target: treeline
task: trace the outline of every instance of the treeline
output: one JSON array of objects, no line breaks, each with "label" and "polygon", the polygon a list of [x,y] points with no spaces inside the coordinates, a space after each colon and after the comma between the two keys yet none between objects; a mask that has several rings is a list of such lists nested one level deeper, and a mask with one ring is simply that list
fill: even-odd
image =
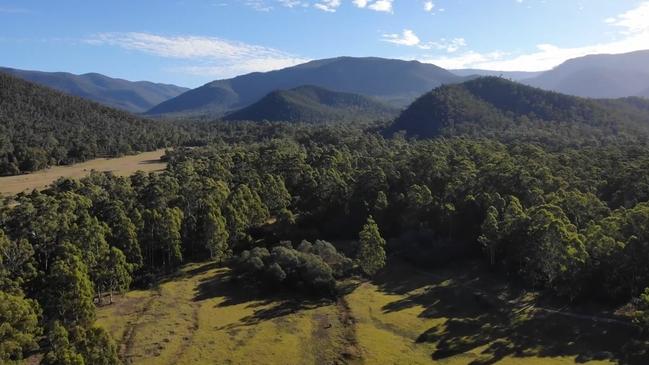
[{"label": "treeline", "polygon": [[624,138],[575,141],[578,147],[555,140],[551,143],[504,142],[485,138],[454,138],[410,142],[400,137],[385,139],[380,134],[351,126],[302,126],[237,124],[205,125],[200,128],[219,130],[223,137],[206,147],[174,150],[168,154],[169,167],[161,174],[136,174],[128,178],[95,173],[79,181],[62,179],[44,191],[18,196],[11,205],[0,205],[0,314],[2,323],[11,324],[3,336],[0,360],[18,360],[40,344],[46,363],[110,364],[118,362],[115,346],[104,331],[93,327],[95,305],[110,303],[112,294],[132,287],[152,285],[160,275],[175,271],[184,261],[209,259],[230,265],[246,280],[322,295],[336,295],[336,281],[352,273],[375,274],[393,253],[429,267],[457,258],[482,256],[489,265],[530,287],[548,290],[569,300],[598,300],[622,303],[640,296],[649,283],[649,145]]}]

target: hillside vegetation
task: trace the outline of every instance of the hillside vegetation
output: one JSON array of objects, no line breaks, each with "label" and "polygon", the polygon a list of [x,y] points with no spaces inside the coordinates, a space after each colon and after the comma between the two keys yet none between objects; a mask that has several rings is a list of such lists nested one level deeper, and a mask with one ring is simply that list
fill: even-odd
[{"label": "hillside vegetation", "polygon": [[552,135],[558,139],[569,137],[575,134],[603,138],[624,134],[629,136],[646,135],[649,130],[647,107],[649,102],[643,99],[633,98],[614,100],[592,100],[546,91],[495,77],[485,77],[454,85],[447,85],[436,89],[419,98],[399,116],[386,133],[404,131],[409,135],[425,138],[443,135],[460,135],[487,136],[499,138],[509,138]]},{"label": "hillside vegetation", "polygon": [[179,95],[189,89],[172,85],[162,84],[143,81],[130,81],[112,78],[96,73],[91,73],[80,75],[63,72],[46,72],[22,70],[0,67],[0,72],[4,72],[28,81],[69,94],[97,102],[107,106],[135,113],[145,112],[157,104]]},{"label": "hillside vegetation", "polygon": [[187,136],[167,123],[151,121],[89,101],[36,85],[4,73],[0,73],[0,175],[8,175],[38,170],[51,165],[70,164],[101,156],[117,156],[138,151],[148,151],[168,146],[180,144]]},{"label": "hillside vegetation", "polygon": [[398,110],[373,99],[356,94],[336,92],[313,86],[303,86],[289,90],[272,92],[257,102],[247,107],[224,116],[224,120],[275,121],[302,122],[307,123],[342,122],[387,120],[396,116]]}]

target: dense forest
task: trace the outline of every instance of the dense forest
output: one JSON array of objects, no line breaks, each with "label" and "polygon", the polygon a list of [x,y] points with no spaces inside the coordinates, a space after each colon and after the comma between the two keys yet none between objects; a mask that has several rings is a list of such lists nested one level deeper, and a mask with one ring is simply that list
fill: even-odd
[{"label": "dense forest", "polygon": [[[105,331],[94,326],[96,306],[111,303],[113,294],[137,287],[149,287],[187,262],[209,260],[231,267],[243,283],[263,283],[266,288],[299,292],[305,295],[333,298],[340,294],[338,281],[351,275],[372,277],[395,255],[428,269],[463,258],[481,258],[493,271],[503,273],[515,284],[547,292],[566,303],[593,302],[634,305],[636,323],[643,328],[649,324],[649,159],[646,130],[640,124],[643,101],[626,100],[606,102],[624,106],[625,120],[617,122],[618,114],[609,119],[606,108],[580,100],[561,121],[552,123],[555,101],[524,93],[534,89],[516,89],[516,97],[503,90],[511,105],[507,128],[488,123],[479,128],[456,128],[435,139],[409,139],[381,125],[346,124],[330,125],[200,122],[189,123],[185,130],[199,147],[175,149],[167,153],[168,167],[163,173],[139,173],[127,178],[96,172],[80,180],[60,179],[44,191],[21,195],[0,202],[0,322],[6,324],[0,337],[0,359],[5,362],[19,360],[37,351],[44,353],[43,364],[119,364],[116,347]],[[501,85],[500,79],[486,79],[469,87]],[[539,116],[517,126],[515,121],[533,113]],[[522,94],[528,102],[513,102]],[[499,94],[489,92],[494,104]],[[549,110],[545,117],[537,110]]]},{"label": "dense forest", "polygon": [[[14,206],[1,207],[2,297],[12,331],[3,337],[3,359],[19,359],[40,345],[46,352],[45,363],[117,363],[116,350],[105,333],[92,326],[95,305],[110,302],[112,293],[153,283],[159,275],[172,272],[186,261],[211,259],[231,266],[247,281],[263,281],[272,287],[299,290],[311,295],[336,296],[336,280],[352,274],[373,275],[395,254],[430,268],[461,257],[483,257],[495,270],[510,274],[511,279],[531,288],[548,290],[567,301],[595,301],[622,303],[635,299],[641,324],[647,296],[641,295],[649,283],[647,234],[649,221],[649,146],[623,139],[604,144],[585,141],[580,147],[518,143],[505,144],[491,139],[458,137],[410,142],[400,137],[385,139],[378,133],[351,126],[312,127],[242,124],[220,128],[231,140],[193,149],[179,149],[169,153],[169,167],[163,174],[137,174],[127,179],[97,172],[80,181],[60,180],[47,190],[17,197]],[[258,140],[236,142],[238,133]]]},{"label": "dense forest", "polygon": [[188,139],[185,133],[168,123],[151,121],[89,101],[40,86],[0,72],[0,175],[10,175],[38,170],[53,165],[69,164],[103,156],[116,156],[181,144]]}]

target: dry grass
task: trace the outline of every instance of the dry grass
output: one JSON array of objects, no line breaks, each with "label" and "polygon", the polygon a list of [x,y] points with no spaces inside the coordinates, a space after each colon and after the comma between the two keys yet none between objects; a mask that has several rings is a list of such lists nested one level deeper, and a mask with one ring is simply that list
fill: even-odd
[{"label": "dry grass", "polygon": [[147,172],[160,171],[166,169],[166,163],[159,160],[164,154],[165,149],[149,152],[117,158],[108,159],[104,158],[96,159],[69,166],[58,166],[28,174],[4,177],[0,177],[0,195],[14,195],[19,193],[36,189],[44,189],[59,178],[64,177],[77,179],[86,176],[90,171],[94,170],[102,172],[111,171],[117,175],[128,176],[140,170]]}]

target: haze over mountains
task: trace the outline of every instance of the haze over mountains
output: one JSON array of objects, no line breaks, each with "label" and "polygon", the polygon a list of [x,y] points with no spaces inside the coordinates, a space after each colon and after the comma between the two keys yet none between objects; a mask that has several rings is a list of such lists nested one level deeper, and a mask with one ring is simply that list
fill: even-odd
[{"label": "haze over mountains", "polygon": [[223,118],[227,120],[272,121],[284,121],[314,123],[336,121],[356,121],[387,120],[394,117],[399,113],[397,109],[373,99],[357,94],[337,92],[314,86],[302,86],[289,90],[283,90],[271,92],[259,101],[247,107],[229,114]]},{"label": "haze over mountains", "polygon": [[8,68],[0,68],[2,72],[8,73],[26,80],[64,92],[68,94],[81,97],[98,102],[105,105],[135,113],[141,113],[164,101],[179,95],[190,89],[172,85],[141,81],[134,82],[110,77],[96,73],[89,73],[81,75],[77,75],[65,72],[51,72],[31,71]]},{"label": "haze over mountains", "polygon": [[527,84],[545,89],[578,96],[596,98],[613,98],[631,96],[640,96],[649,97],[649,51],[639,51],[630,53],[611,55],[604,54],[587,56],[569,60],[551,70],[547,71],[536,77],[521,81]]},{"label": "haze over mountains", "polygon": [[192,90],[161,104],[150,110],[147,114],[208,114],[217,115],[245,107],[259,100],[272,91],[289,89],[306,85],[313,85],[334,91],[352,93],[373,97],[395,106],[404,107],[421,94],[441,85],[463,81],[463,78],[437,66],[418,62],[375,58],[363,58],[341,57],[314,61],[280,70],[263,73],[254,73],[225,80],[218,80]]}]

